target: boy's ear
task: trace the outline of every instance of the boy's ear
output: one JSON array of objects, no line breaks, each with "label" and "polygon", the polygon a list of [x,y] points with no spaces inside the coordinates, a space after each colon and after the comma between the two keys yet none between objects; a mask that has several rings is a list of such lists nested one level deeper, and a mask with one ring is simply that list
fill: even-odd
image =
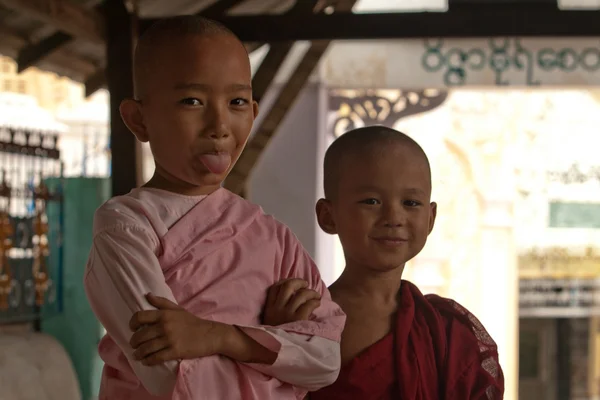
[{"label": "boy's ear", "polygon": [[133,99],[126,99],[121,102],[119,109],[122,119],[128,128],[136,137],[141,142],[148,142],[149,136],[146,128],[144,122],[140,103]]},{"label": "boy's ear", "polygon": [[255,120],[259,114],[259,105],[257,101],[253,101],[252,104],[253,110],[253,114]]},{"label": "boy's ear", "polygon": [[430,234],[432,231],[434,227],[435,221],[437,214],[437,205],[435,202],[431,202],[430,205],[430,210],[429,225],[429,229],[428,233]]},{"label": "boy's ear", "polygon": [[331,203],[329,200],[321,198],[323,199],[319,199],[316,205],[316,214],[318,223],[321,229],[325,232],[332,235],[337,234],[337,230],[334,218],[333,217]]}]

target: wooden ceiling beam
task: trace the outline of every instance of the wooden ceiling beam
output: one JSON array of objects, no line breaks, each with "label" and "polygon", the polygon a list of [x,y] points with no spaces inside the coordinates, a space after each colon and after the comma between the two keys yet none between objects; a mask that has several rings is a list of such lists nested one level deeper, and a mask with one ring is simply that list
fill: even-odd
[{"label": "wooden ceiling beam", "polygon": [[106,71],[104,68],[100,68],[91,75],[87,77],[84,83],[85,89],[85,94],[86,98],[90,96],[98,90],[106,86]]},{"label": "wooden ceiling beam", "polygon": [[217,0],[215,3],[201,10],[197,14],[208,18],[221,17],[229,10],[244,2],[246,0]]},{"label": "wooden ceiling beam", "polygon": [[27,16],[37,19],[53,26],[58,29],[75,37],[85,39],[97,43],[104,43],[105,33],[103,15],[93,9],[87,9],[68,0],[0,0],[0,3],[8,8]]},{"label": "wooden ceiling beam", "polygon": [[17,49],[21,48],[26,42],[25,38],[21,37],[15,32],[11,30],[4,26],[0,26],[0,54],[16,59],[17,55]]},{"label": "wooden ceiling beam", "polygon": [[[74,79],[81,79],[95,71],[97,67],[91,62],[81,58],[65,50],[61,49],[49,55],[44,61],[53,67],[52,69],[62,70],[67,71],[67,75]],[[16,49],[21,48],[28,45],[27,40],[13,32],[5,29],[0,29],[0,52],[5,55],[15,59],[19,58]]]},{"label": "wooden ceiling beam", "polygon": [[[18,66],[18,71],[21,72],[34,65],[55,51],[76,39],[73,35],[62,30],[60,30],[37,43],[32,44],[27,46],[20,51],[17,58]],[[229,9],[240,4],[246,0],[220,0],[200,12],[201,15],[205,15],[209,17],[214,16],[220,16]],[[102,14],[102,4],[94,9],[98,14]],[[103,70],[98,72],[97,76],[104,75]],[[5,0],[0,0],[2,4]],[[98,84],[98,81],[93,82]]]},{"label": "wooden ceiling beam", "polygon": [[36,64],[43,59],[47,57],[52,53],[73,40],[73,36],[67,33],[60,31],[51,35],[37,43],[29,45],[21,49],[17,57],[18,69],[19,73]]},{"label": "wooden ceiling beam", "polygon": [[[59,29],[58,31],[50,35],[36,43],[30,44],[20,50],[17,59],[19,72],[25,71],[28,67],[33,66],[40,62],[52,53],[62,48],[74,40],[75,36]],[[101,3],[93,9],[99,14],[103,16],[103,10],[102,3]]]},{"label": "wooden ceiling beam", "polygon": [[[460,7],[469,7],[481,5],[502,5],[508,3],[514,2],[514,0],[448,0],[448,9],[456,9]],[[558,0],[520,0],[518,4],[525,5],[532,5],[536,7],[536,8],[547,7],[555,9],[559,9]]]},{"label": "wooden ceiling beam", "polygon": [[79,76],[80,79],[72,78],[76,80],[80,80],[96,71],[97,67],[93,62],[83,59],[76,55],[66,50],[60,50],[48,56],[48,57],[45,61],[66,70],[72,71],[74,76]]},{"label": "wooden ceiling beam", "polygon": [[[261,63],[252,80],[253,94],[255,100],[260,102],[275,78],[277,73],[293,47],[294,42],[284,42],[272,43],[266,56]],[[296,3],[288,12],[297,14],[308,13],[312,13],[319,0],[298,0]]]},{"label": "wooden ceiling beam", "polygon": [[[239,195],[247,195],[246,186],[252,170],[259,160],[284,119],[287,113],[291,108],[332,41],[313,41],[301,60],[279,93],[267,115],[246,147],[224,183],[225,188]],[[350,12],[357,0],[339,0],[335,7],[335,12]]]},{"label": "wooden ceiling beam", "polygon": [[252,80],[253,97],[257,102],[261,101],[270,85],[271,85],[277,73],[293,46],[293,42],[283,42],[271,46],[267,54],[261,63]]},{"label": "wooden ceiling beam", "polygon": [[[296,15],[288,13],[281,15],[246,15],[224,16],[218,19],[239,36],[243,42],[268,42],[308,40],[343,40],[390,39],[522,37],[591,37],[600,36],[600,10],[562,10],[542,4],[522,3],[513,0],[502,3],[481,4],[477,3],[451,8],[446,12],[422,12],[355,14],[349,12],[326,14],[312,14]],[[151,23],[151,20],[145,20],[142,25]]]}]

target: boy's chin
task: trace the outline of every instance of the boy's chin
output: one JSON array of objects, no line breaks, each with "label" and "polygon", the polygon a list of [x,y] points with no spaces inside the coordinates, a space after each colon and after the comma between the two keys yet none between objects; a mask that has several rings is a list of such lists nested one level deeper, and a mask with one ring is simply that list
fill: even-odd
[{"label": "boy's chin", "polygon": [[396,260],[379,260],[373,259],[369,261],[371,262],[365,264],[365,267],[372,272],[380,273],[384,273],[401,270],[399,272],[404,268],[405,263],[406,262],[400,259]]},{"label": "boy's chin", "polygon": [[224,183],[228,175],[229,171],[221,174],[207,173],[194,179],[194,184],[199,187],[206,186],[224,186]]},{"label": "boy's chin", "polygon": [[404,265],[404,263],[400,262],[394,263],[384,263],[376,265],[372,265],[371,268],[372,270],[380,272],[389,272],[403,269]]}]

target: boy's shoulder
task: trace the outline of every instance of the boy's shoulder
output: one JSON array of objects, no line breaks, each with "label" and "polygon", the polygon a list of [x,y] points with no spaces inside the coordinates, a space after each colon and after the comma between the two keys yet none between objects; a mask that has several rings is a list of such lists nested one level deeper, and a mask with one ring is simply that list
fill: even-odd
[{"label": "boy's shoulder", "polygon": [[284,238],[287,240],[299,241],[296,236],[288,225],[278,219],[273,215],[266,212],[261,206],[254,203],[249,200],[237,196],[236,201],[244,202],[247,206],[255,208],[257,211],[257,216],[256,221],[270,233],[275,233],[280,238]]},{"label": "boy's shoulder", "polygon": [[490,348],[496,349],[496,344],[479,319],[465,307],[453,299],[443,297],[433,294],[429,294],[424,296],[428,302],[439,314],[445,322],[448,328],[455,328],[458,326],[462,330],[466,330],[475,337],[479,345],[489,346]]},{"label": "boy's shoulder", "polygon": [[94,220],[94,234],[119,226],[136,226],[144,228],[153,228],[148,218],[153,212],[152,207],[152,203],[136,194],[132,192],[128,194],[113,197],[105,202],[95,211]]},{"label": "boy's shoulder", "polygon": [[446,346],[445,369],[448,374],[452,373],[453,380],[447,382],[447,386],[460,391],[461,384],[471,390],[475,388],[485,389],[487,393],[495,393],[493,399],[501,399],[504,385],[503,373],[499,361],[497,345],[491,336],[477,317],[466,308],[454,300],[436,295],[425,295],[427,300],[443,319],[446,327]]},{"label": "boy's shoulder", "polygon": [[[466,308],[454,300],[436,295],[425,295],[426,299],[439,314],[444,322],[446,341],[446,366],[448,371],[470,371],[476,374],[482,373],[487,377],[499,382],[502,380],[502,374],[498,359],[498,351],[497,344],[477,317]],[[464,376],[472,376],[470,372]]]},{"label": "boy's shoulder", "polygon": [[440,296],[436,294],[426,294],[424,296],[428,303],[445,319],[457,319],[466,322],[476,318],[468,309],[453,299]]},{"label": "boy's shoulder", "polygon": [[[403,281],[403,285],[407,287],[416,301],[421,304],[424,308],[420,308],[425,312],[432,312],[443,321],[447,329],[455,325],[463,326],[473,331],[484,331],[487,335],[487,332],[479,320],[465,307],[453,299],[440,296],[436,294],[423,294],[419,288],[414,283],[407,281]],[[490,338],[491,342],[495,344]]]}]

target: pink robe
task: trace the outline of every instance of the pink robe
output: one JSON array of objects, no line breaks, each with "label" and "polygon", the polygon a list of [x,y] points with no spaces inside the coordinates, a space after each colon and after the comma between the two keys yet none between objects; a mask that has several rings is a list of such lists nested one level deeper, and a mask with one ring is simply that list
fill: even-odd
[{"label": "pink robe", "polygon": [[408,281],[403,281],[400,292],[400,298],[394,330],[360,354],[343,367],[337,381],[332,385],[309,395],[311,400],[502,400],[504,391],[504,377],[499,363],[496,344],[478,320],[468,311],[454,301],[434,295],[422,295],[418,288]]},{"label": "pink robe", "polygon": [[[301,399],[308,390],[314,390],[332,383],[339,373],[340,361],[339,342],[346,315],[333,303],[314,263],[289,228],[263,213],[260,208],[221,188],[207,197],[189,197],[152,189],[137,189],[128,195],[114,198],[101,207],[96,213],[94,243],[88,263],[85,279],[86,292],[95,313],[108,332],[99,345],[99,353],[105,362],[99,400],[174,399],[178,400]],[[255,340],[279,355],[274,365],[242,364],[220,356],[166,363],[155,367],[146,367],[132,359],[133,350],[128,343],[132,335],[127,323],[135,311],[152,308],[143,297],[148,292],[171,299],[200,318],[238,325]],[[311,320],[274,327],[260,326],[260,319],[269,286],[289,277],[297,277],[308,281],[311,288],[322,294],[322,302]]]}]

